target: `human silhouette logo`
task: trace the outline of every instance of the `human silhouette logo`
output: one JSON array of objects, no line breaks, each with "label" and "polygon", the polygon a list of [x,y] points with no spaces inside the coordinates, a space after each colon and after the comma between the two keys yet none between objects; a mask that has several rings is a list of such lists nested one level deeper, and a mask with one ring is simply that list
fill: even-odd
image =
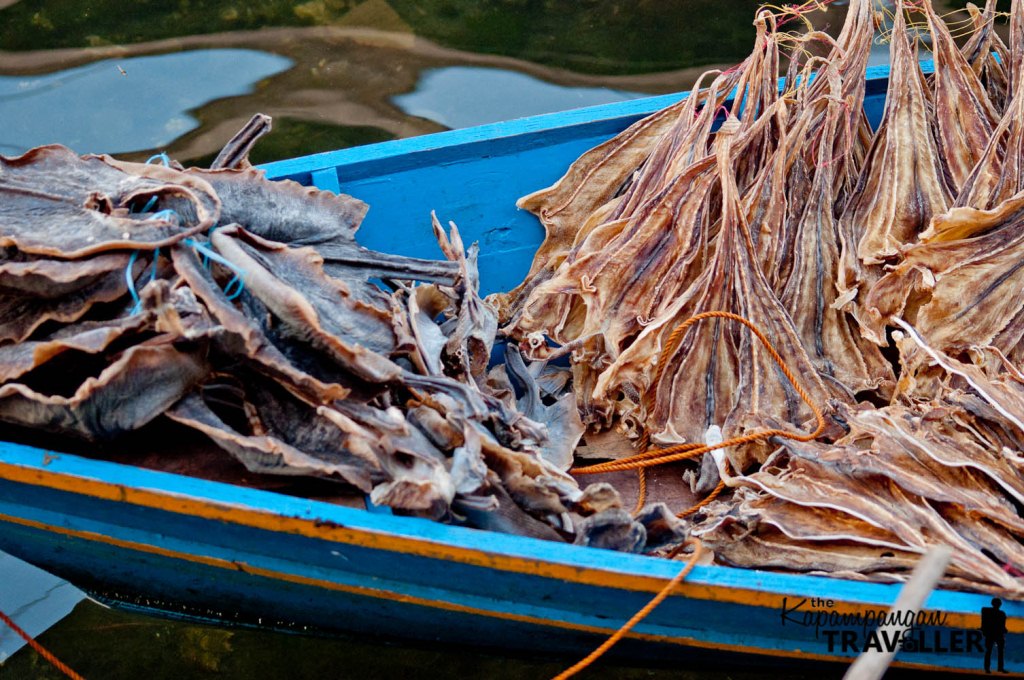
[{"label": "human silhouette logo", "polygon": [[1000,598],[992,598],[990,607],[983,607],[981,611],[981,628],[985,641],[984,671],[991,674],[991,658],[993,647],[997,647],[998,672],[1008,673],[1004,666],[1004,647],[1006,630],[1006,614],[1001,609],[1002,602]]}]

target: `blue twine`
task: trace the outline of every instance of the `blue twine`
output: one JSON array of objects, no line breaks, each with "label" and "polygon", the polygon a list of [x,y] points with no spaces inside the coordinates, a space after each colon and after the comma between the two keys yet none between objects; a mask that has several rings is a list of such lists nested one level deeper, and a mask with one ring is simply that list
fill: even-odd
[{"label": "blue twine", "polygon": [[180,219],[178,214],[175,210],[171,209],[165,209],[153,214],[149,219],[156,219],[160,220],[171,221],[172,216],[177,223]]},{"label": "blue twine", "polygon": [[131,255],[125,271],[125,278],[129,292],[134,302],[130,315],[136,314],[141,308],[141,299],[136,290],[134,281],[133,268],[140,251],[136,250]]},{"label": "blue twine", "polygon": [[[243,276],[245,272],[229,261],[192,238],[184,238],[182,243],[193,248],[202,258],[202,266],[207,269],[211,260],[219,263],[231,270],[234,274],[224,290],[228,300],[233,300],[240,296],[245,288]],[[132,271],[140,251],[132,251],[125,273],[125,277],[129,292],[135,303],[130,314],[136,314],[141,308],[141,299],[136,290]],[[149,219],[159,219],[178,222],[181,218],[174,209],[165,209],[151,215]],[[154,252],[149,282],[154,281],[157,276],[160,251],[158,247]],[[147,212],[156,203],[157,197],[153,195],[141,212]],[[208,236],[212,236],[216,224],[208,230]],[[150,159],[150,161],[162,156],[166,159],[166,154],[161,154]]]},{"label": "blue twine", "polygon": [[153,195],[143,208],[141,212],[145,213],[150,211],[155,205],[157,201],[157,196]]},{"label": "blue twine", "polygon": [[156,160],[160,160],[165,167],[170,167],[170,160],[166,152],[161,152],[158,154],[154,155],[147,159],[146,164],[150,164]]},{"label": "blue twine", "polygon": [[[225,288],[224,292],[228,300],[232,301],[239,297],[244,290],[244,283],[237,273],[236,273]],[[237,285],[237,289],[233,293],[229,293],[233,285]]]},{"label": "blue twine", "polygon": [[158,263],[160,255],[160,250],[158,247],[154,252],[153,260],[149,280],[150,284],[156,279],[157,275],[158,267]]},{"label": "blue twine", "polygon": [[[232,271],[234,275],[227,285],[224,290],[228,300],[234,300],[244,291],[244,279],[245,271],[225,258],[191,238],[186,238],[181,242],[191,247],[198,253],[202,255],[206,261],[212,260],[226,267]],[[236,291],[229,293],[232,286],[236,286]]]}]

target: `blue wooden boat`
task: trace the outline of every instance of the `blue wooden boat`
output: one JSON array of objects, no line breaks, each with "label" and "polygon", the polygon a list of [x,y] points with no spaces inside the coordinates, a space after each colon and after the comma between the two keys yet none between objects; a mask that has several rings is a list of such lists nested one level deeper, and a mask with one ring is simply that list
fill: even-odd
[{"label": "blue wooden boat", "polygon": [[[651,598],[681,568],[679,562],[483,532],[134,467],[0,441],[0,549],[61,576],[105,601],[167,615],[326,633],[351,632],[571,655],[590,650]],[[370,248],[424,257],[438,252],[429,227],[430,210],[458,223],[466,241],[480,240],[484,292],[507,289],[520,282],[544,233],[535,218],[514,208],[516,198],[553,182],[576,157],[641,117],[685,96],[668,95],[344,150],[269,164],[268,174],[358,196],[372,206],[359,238]],[[855,619],[876,616],[894,602],[899,586],[702,565],[614,651],[635,660],[684,659],[739,653],[761,662],[766,656],[843,663],[863,648],[872,625]],[[961,592],[935,591],[926,604],[932,623],[917,628],[896,658],[896,666],[980,673],[980,611],[990,598]],[[1024,672],[1024,602],[1005,603],[1008,616],[1007,668]],[[875,125],[881,117],[888,75],[883,67],[868,71],[867,111]],[[858,641],[845,647],[838,631],[852,631]]]}]

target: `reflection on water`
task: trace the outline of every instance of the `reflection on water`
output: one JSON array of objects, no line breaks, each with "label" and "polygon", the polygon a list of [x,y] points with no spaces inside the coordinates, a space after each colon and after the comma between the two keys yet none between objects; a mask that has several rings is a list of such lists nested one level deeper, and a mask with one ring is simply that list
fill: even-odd
[{"label": "reflection on water", "polygon": [[574,87],[555,85],[521,73],[501,69],[461,66],[424,71],[414,92],[393,97],[395,104],[410,115],[426,118],[450,128],[459,128],[594,105],[629,100],[645,95],[641,93],[628,92],[602,87]]},{"label": "reflection on water", "polygon": [[4,49],[35,50],[39,48],[138,43],[169,37],[257,29],[266,27],[355,26],[407,31],[445,46],[467,51],[507,56],[588,73],[621,74],[669,70],[722,61],[748,50],[753,37],[752,16],[762,0],[674,0],[631,2],[623,0],[589,0],[585,2],[534,0],[263,0],[195,0],[172,2],[139,0],[134,11],[126,12],[124,0],[22,0],[0,13],[0,44]]},{"label": "reflection on water", "polygon": [[0,151],[7,154],[20,153],[34,146],[54,142],[66,145],[80,153],[120,153],[163,147],[198,126],[198,120],[188,112],[212,100],[249,92],[257,81],[285,70],[293,64],[285,57],[252,50],[210,49],[154,56],[131,57],[121,60],[105,60],[44,75],[0,78]]}]

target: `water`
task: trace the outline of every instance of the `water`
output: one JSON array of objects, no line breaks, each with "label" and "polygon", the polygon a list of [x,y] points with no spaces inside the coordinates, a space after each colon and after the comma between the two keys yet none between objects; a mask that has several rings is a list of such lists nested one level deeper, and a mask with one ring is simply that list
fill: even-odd
[{"label": "water", "polygon": [[[256,110],[274,116],[274,131],[255,149],[253,161],[260,162],[567,108],[688,89],[704,67],[731,65],[745,56],[753,39],[752,19],[758,0],[694,0],[553,2],[549,0],[238,0],[63,0],[0,0],[0,153],[13,154],[42,143],[60,142],[80,152],[106,152],[137,161],[164,149],[183,162],[208,160]],[[390,645],[366,640],[330,640],[262,631],[230,630],[114,611],[86,600],[39,639],[87,678],[323,678],[327,677],[542,678],[561,670],[566,660],[509,657],[459,650]],[[0,606],[9,612],[35,598],[32,615],[18,618],[35,633],[62,616],[76,602],[75,590],[47,579],[15,585],[15,572],[0,554]],[[753,675],[718,669],[634,669],[604,664],[586,674],[592,678],[745,678]],[[21,650],[0,667],[0,678],[60,678],[60,674],[29,650]],[[815,17],[817,27],[835,31],[841,15]],[[877,45],[873,61],[886,61],[886,47]],[[10,631],[0,631],[0,659],[4,648]]]},{"label": "water", "polygon": [[[0,151],[9,155],[22,153],[31,147],[51,143],[61,143],[80,153],[122,153],[166,146],[200,126],[200,121],[189,113],[214,100],[248,94],[259,81],[288,69],[294,64],[290,59],[261,51],[232,49],[204,49],[170,54],[108,59],[47,74],[27,76],[0,76],[0,118],[5,122],[0,134]],[[91,102],[87,107],[68,107],[69,102]]]},{"label": "water", "polygon": [[[454,66],[424,71],[413,92],[393,97],[394,103],[407,114],[424,118],[453,129],[594,105],[627,100],[645,96],[641,93],[620,91],[605,87],[570,87],[555,85],[529,75],[503,69],[463,66]],[[467,107],[466,93],[473,93],[472,105]]]}]

